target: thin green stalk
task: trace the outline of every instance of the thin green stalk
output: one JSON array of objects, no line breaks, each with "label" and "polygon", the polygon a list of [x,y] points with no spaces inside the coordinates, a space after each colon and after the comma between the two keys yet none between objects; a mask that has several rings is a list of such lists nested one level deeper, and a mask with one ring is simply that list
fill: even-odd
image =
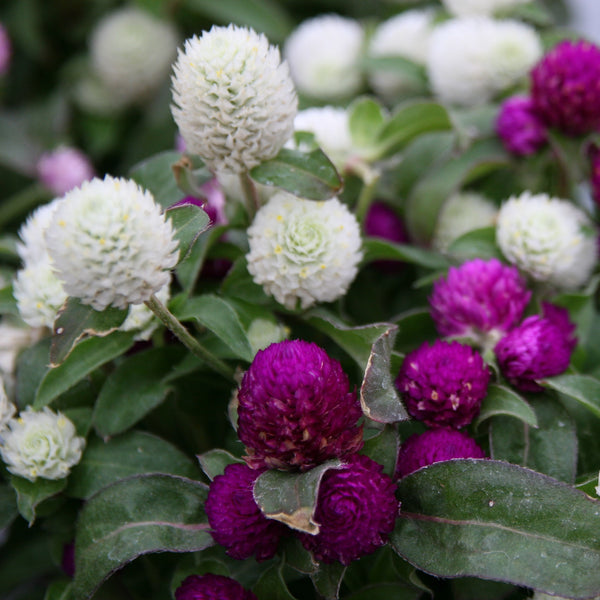
[{"label": "thin green stalk", "polygon": [[239,175],[241,185],[250,222],[252,221],[259,207],[259,199],[256,187],[246,170]]},{"label": "thin green stalk", "polygon": [[356,167],[352,169],[362,178],[363,186],[359,195],[356,206],[355,213],[357,220],[361,223],[363,222],[374,198],[380,176],[379,172],[371,168],[367,164],[366,168],[357,169]]},{"label": "thin green stalk", "polygon": [[234,380],[234,370],[201,345],[187,330],[182,324],[155,295],[152,295],[149,300],[145,303],[148,307],[162,322],[193,354],[206,363],[213,369],[228,379]]}]

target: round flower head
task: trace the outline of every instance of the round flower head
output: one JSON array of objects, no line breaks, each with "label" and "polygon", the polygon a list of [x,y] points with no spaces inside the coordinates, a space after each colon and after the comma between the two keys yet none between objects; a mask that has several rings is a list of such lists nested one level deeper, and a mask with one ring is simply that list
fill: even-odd
[{"label": "round flower head", "polygon": [[205,508],[209,523],[212,529],[211,533],[216,542],[227,549],[227,554],[233,558],[242,560],[254,555],[260,561],[272,558],[276,552],[280,538],[288,531],[282,523],[265,517],[253,498],[253,485],[261,471],[251,469],[246,464],[235,463],[227,466],[223,474],[215,477],[210,486]]},{"label": "round flower head", "polygon": [[76,431],[72,422],[60,412],[55,413],[46,406],[38,413],[29,407],[21,413],[18,418],[11,419],[6,430],[2,432],[0,443],[0,454],[9,472],[34,482],[37,478],[54,480],[64,478],[69,474],[71,467],[79,462],[85,443],[85,439],[76,435]]},{"label": "round flower head", "polygon": [[579,287],[587,282],[596,264],[596,237],[594,227],[584,213],[569,201],[550,197],[544,193],[535,195],[525,191],[519,197],[512,197],[501,206],[498,216],[496,237],[498,245],[506,258],[535,280],[545,282],[560,288],[571,289]]},{"label": "round flower head", "polygon": [[544,390],[535,380],[560,374],[569,366],[571,354],[576,344],[576,339],[573,334],[575,327],[569,320],[567,310],[545,303],[543,317],[536,315],[526,318],[520,326],[514,329],[499,341],[495,348],[495,352],[501,372],[514,386],[521,390],[534,392]]},{"label": "round flower head", "polygon": [[414,434],[402,443],[399,451],[395,477],[401,478],[423,467],[434,463],[453,459],[468,458],[485,458],[484,452],[470,436],[464,432],[445,427],[426,430],[423,434]]},{"label": "round flower head", "polygon": [[194,575],[188,576],[175,591],[175,600],[257,600],[257,598],[251,591],[247,590],[235,580],[225,576],[208,573],[202,576]]},{"label": "round flower head", "polygon": [[365,32],[356,20],[332,14],[318,16],[305,21],[288,37],[284,49],[284,54],[290,66],[290,72],[299,92],[318,99],[329,101],[347,97],[359,91],[362,86],[362,75],[359,65]]},{"label": "round flower head", "polygon": [[546,126],[537,112],[532,99],[525,96],[513,96],[504,102],[501,107],[496,122],[496,131],[507,151],[518,156],[524,156],[534,154],[547,143],[547,137]]},{"label": "round flower head", "polygon": [[[369,42],[368,54],[373,57],[401,57],[425,66],[429,49],[429,40],[433,27],[434,12],[429,10],[409,10],[394,16],[380,24],[375,30]],[[411,90],[413,83],[394,69],[378,69],[369,74],[369,83],[376,93],[392,103],[400,94]]]},{"label": "round flower head", "polygon": [[0,76],[6,74],[9,68],[11,59],[12,51],[12,45],[8,34],[5,27],[0,23]]},{"label": "round flower head", "polygon": [[497,259],[473,259],[458,267],[450,267],[446,278],[440,278],[434,284],[430,299],[431,313],[439,333],[443,336],[469,337],[482,346],[493,346],[503,334],[518,324],[529,301],[531,294],[516,268],[504,265]]},{"label": "round flower head", "polygon": [[306,549],[312,552],[316,560],[328,563],[337,561],[346,565],[363,556],[371,553],[386,543],[388,534],[393,530],[399,508],[399,504],[395,497],[395,486],[390,478],[382,472],[382,466],[365,456],[355,455],[347,459],[347,464],[341,468],[328,470],[323,477],[319,489],[314,520],[321,526],[318,535],[299,534],[299,538]]},{"label": "round flower head", "polygon": [[355,216],[336,198],[321,202],[301,199],[285,192],[278,192],[258,211],[248,233],[250,251],[247,255],[248,269],[255,283],[262,285],[264,290],[289,309],[295,309],[299,300],[301,308],[307,308],[317,302],[330,302],[344,295],[355,277],[362,257],[360,229]]},{"label": "round flower head", "polygon": [[110,306],[121,308],[145,302],[171,280],[169,270],[177,264],[178,250],[171,221],[167,219],[149,192],[142,189],[133,180],[117,179],[107,176],[103,180],[95,179],[68,193],[58,207],[46,232],[46,242],[58,276],[63,281],[65,292],[100,311]]},{"label": "round flower head", "polygon": [[21,241],[17,243],[17,251],[25,266],[34,265],[39,261],[47,259],[48,253],[45,238],[45,233],[54,215],[54,213],[61,199],[57,198],[51,202],[40,206],[33,211],[19,230],[18,234]]},{"label": "round flower head", "polygon": [[187,40],[174,65],[172,114],[186,145],[187,151],[200,155],[213,171],[243,172],[276,155],[293,133],[293,122],[297,109],[297,97],[286,63],[281,61],[279,50],[269,44],[266,37],[251,30],[231,25],[227,28],[214,26],[211,30]]},{"label": "round flower head", "polygon": [[571,41],[567,40],[560,43],[543,57],[531,72],[531,95],[536,111],[547,125],[554,127],[569,135],[578,135],[597,130],[600,126],[600,90],[597,83],[600,78],[600,49],[587,41]]},{"label": "round flower head", "polygon": [[94,169],[86,155],[76,148],[66,147],[60,147],[50,152],[46,153],[41,156],[37,164],[37,171],[40,181],[57,196],[61,196],[94,176]]},{"label": "round flower head", "polygon": [[149,95],[167,80],[170,68],[176,54],[178,35],[173,26],[164,20],[156,18],[145,11],[132,7],[126,7],[112,12],[99,22],[91,37],[90,48],[92,65],[100,79],[118,103],[123,105],[148,99]]},{"label": "round flower head", "polygon": [[0,433],[5,430],[10,420],[12,419],[16,412],[16,407],[13,403],[9,401],[6,393],[2,379],[0,377]]},{"label": "round flower head", "polygon": [[514,85],[525,76],[540,57],[542,52],[541,42],[535,30],[524,23],[507,20],[496,20],[486,17],[465,17],[450,20],[436,27],[431,35],[429,56],[427,65],[430,82],[435,95],[443,102],[467,106],[479,105],[488,101],[498,93]]},{"label": "round flower head", "polygon": [[356,424],[362,413],[355,391],[350,391],[348,378],[337,361],[331,358],[316,344],[298,340],[284,340],[258,352],[242,380],[238,395],[238,436],[246,446],[247,462],[253,467],[263,467],[307,470],[331,458],[343,457],[358,451],[362,446],[362,428]]},{"label": "round flower head", "polygon": [[529,1],[530,0],[441,0],[447,10],[455,16],[483,15],[492,16]]},{"label": "round flower head", "polygon": [[436,340],[431,346],[427,341],[417,349],[407,354],[395,382],[410,414],[416,419],[432,427],[447,426],[458,428],[468,425],[479,412],[482,401],[486,394],[490,376],[489,370],[479,353],[472,348],[456,341],[450,342]]},{"label": "round flower head", "polygon": [[391,242],[400,244],[407,243],[408,237],[404,224],[398,215],[390,206],[383,202],[375,202],[370,206],[365,219],[365,231],[366,235],[384,239]]},{"label": "round flower head", "polygon": [[492,201],[480,194],[473,192],[461,192],[452,195],[444,204],[438,215],[436,226],[432,243],[434,247],[443,252],[447,251],[454,240],[473,230],[493,225],[497,214],[497,207]]}]

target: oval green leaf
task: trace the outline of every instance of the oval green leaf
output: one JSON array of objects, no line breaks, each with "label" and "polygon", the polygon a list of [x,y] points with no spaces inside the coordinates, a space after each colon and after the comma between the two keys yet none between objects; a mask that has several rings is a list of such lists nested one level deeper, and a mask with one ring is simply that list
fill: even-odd
[{"label": "oval green leaf", "polygon": [[151,157],[133,166],[129,172],[130,177],[134,180],[142,187],[152,193],[156,202],[166,209],[167,208],[182,198],[183,194],[178,187],[173,172],[172,167],[181,157],[181,153],[174,151],[166,151]]},{"label": "oval green leaf", "polygon": [[396,244],[377,238],[365,238],[363,244],[364,254],[363,263],[367,263],[378,260],[394,260],[411,263],[420,266],[431,269],[447,269],[450,264],[446,258],[437,252],[417,247],[412,245]]},{"label": "oval green leaf", "polygon": [[477,427],[484,421],[494,416],[503,415],[514,417],[531,426],[537,429],[538,425],[536,414],[526,400],[510,388],[501,385],[491,384],[488,388],[487,394],[483,401],[479,415],[474,421],[474,425]]},{"label": "oval green leaf", "polygon": [[555,390],[572,398],[593,413],[596,417],[600,417],[600,380],[587,375],[579,375],[564,374],[538,382],[544,386]]}]

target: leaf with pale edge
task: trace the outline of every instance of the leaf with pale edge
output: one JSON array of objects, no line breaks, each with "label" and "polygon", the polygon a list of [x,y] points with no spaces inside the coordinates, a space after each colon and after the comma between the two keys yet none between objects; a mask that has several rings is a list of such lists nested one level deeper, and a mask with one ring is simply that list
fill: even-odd
[{"label": "leaf with pale edge", "polygon": [[544,386],[553,389],[572,398],[593,413],[596,417],[600,417],[600,380],[587,375],[575,375],[565,374],[546,379],[538,382]]},{"label": "leaf with pale edge", "polygon": [[245,464],[243,460],[234,456],[225,450],[216,448],[196,456],[204,473],[211,481],[217,476],[223,474],[226,467],[230,464],[238,463]]},{"label": "leaf with pale edge", "polygon": [[487,394],[482,403],[480,412],[473,424],[477,427],[484,421],[494,416],[503,415],[514,417],[537,429],[538,425],[536,414],[524,398],[510,388],[501,385],[489,384]]},{"label": "leaf with pale edge", "polygon": [[383,466],[383,472],[392,478],[395,474],[399,445],[399,437],[397,427],[392,425],[386,425],[381,431],[372,437],[366,438],[360,454],[364,454],[379,464]]},{"label": "leaf with pale edge", "polygon": [[209,525],[203,508],[208,492],[207,486],[197,481],[174,476],[153,474],[130,477],[105,488],[88,500],[80,513],[76,528],[74,596],[77,600],[90,598],[103,581],[116,571],[140,556],[156,552],[193,552],[203,550],[213,544]]},{"label": "leaf with pale edge", "polygon": [[167,218],[170,218],[174,229],[174,237],[179,241],[179,262],[185,260],[190,252],[193,246],[201,234],[209,228],[210,224],[210,219],[206,212],[200,207],[192,204],[185,204],[168,209],[165,214]]},{"label": "leaf with pale edge", "polygon": [[253,588],[254,595],[261,600],[296,600],[289,590],[285,582],[282,571],[284,563],[279,563],[270,567],[262,574]]},{"label": "leaf with pale edge", "polygon": [[439,577],[460,577],[469,576],[512,583],[555,595],[588,599],[600,590],[600,503],[568,485],[528,469],[498,461],[463,459],[431,464],[399,481],[398,496],[403,504],[396,527],[390,537],[391,544],[398,554],[419,569]]},{"label": "leaf with pale edge", "polygon": [[11,482],[17,495],[17,506],[20,514],[28,521],[30,526],[34,523],[36,516],[36,507],[45,500],[61,492],[67,485],[67,478],[52,480],[38,478],[33,482],[23,478],[12,475]]},{"label": "leaf with pale edge", "polygon": [[337,600],[339,596],[340,587],[346,571],[346,566],[336,562],[329,564],[320,564],[318,571],[310,575],[314,585],[321,597],[327,600]]}]

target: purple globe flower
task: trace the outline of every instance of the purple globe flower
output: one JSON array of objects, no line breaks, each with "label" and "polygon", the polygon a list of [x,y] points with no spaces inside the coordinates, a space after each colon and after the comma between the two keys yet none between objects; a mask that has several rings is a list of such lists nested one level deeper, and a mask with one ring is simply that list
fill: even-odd
[{"label": "purple globe flower", "polygon": [[354,454],[343,468],[326,471],[320,486],[314,520],[321,526],[318,535],[298,534],[303,546],[313,553],[316,560],[328,563],[338,561],[345,565],[360,557],[373,552],[386,543],[388,534],[392,531],[399,508],[399,504],[395,497],[395,486],[390,478],[382,472],[382,466],[365,456]]},{"label": "purple globe flower", "polygon": [[258,352],[243,379],[238,394],[238,435],[246,447],[248,464],[254,468],[266,467],[307,470],[331,458],[342,457],[355,453],[362,447],[362,427],[356,425],[362,411],[355,392],[350,390],[348,378],[337,361],[329,357],[325,351],[315,344],[299,340],[284,340]]},{"label": "purple globe flower", "polygon": [[10,66],[11,59],[12,53],[12,45],[7,31],[5,27],[0,23],[0,76],[6,74]]},{"label": "purple globe flower", "polygon": [[39,160],[37,166],[37,171],[40,181],[53,193],[57,196],[62,196],[72,189],[80,185],[85,181],[92,179],[94,175],[94,169],[86,155],[74,148],[68,147],[60,147],[53,151],[42,155]]},{"label": "purple globe flower", "polygon": [[212,529],[212,535],[216,542],[227,549],[227,554],[236,559],[243,560],[255,554],[258,561],[267,560],[275,555],[280,538],[289,531],[284,525],[263,515],[253,497],[253,485],[261,471],[251,469],[245,464],[235,463],[227,466],[223,474],[215,477],[210,486],[205,508],[209,523]]},{"label": "purple globe flower", "polygon": [[414,351],[406,355],[396,381],[396,386],[404,399],[408,412],[416,419],[432,427],[448,426],[459,428],[469,424],[479,412],[482,401],[486,394],[490,376],[489,370],[479,353],[472,348],[456,341],[450,342],[436,340],[431,346],[426,342]]},{"label": "purple globe flower", "polygon": [[175,595],[175,600],[257,600],[255,594],[241,586],[237,581],[228,577],[209,573],[202,576],[194,575],[188,576],[176,590]]},{"label": "purple globe flower", "polygon": [[566,40],[557,45],[541,59],[531,72],[532,89],[531,94],[536,111],[547,125],[554,127],[569,135],[580,135],[596,130],[600,127],[600,63],[600,48],[585,40],[574,41]]},{"label": "purple globe flower", "polygon": [[438,462],[461,458],[485,458],[484,452],[472,438],[464,432],[449,428],[436,428],[428,430],[421,434],[414,434],[402,443],[399,451],[395,477],[402,478],[422,467]]},{"label": "purple globe flower", "polygon": [[506,100],[502,105],[496,121],[496,130],[507,151],[518,156],[532,155],[547,143],[547,135],[545,125],[537,113],[532,99],[524,96],[515,96]]},{"label": "purple globe flower", "polygon": [[543,304],[544,316],[534,315],[525,319],[520,326],[514,329],[499,341],[495,348],[495,352],[501,372],[519,390],[534,392],[544,390],[535,380],[560,374],[568,367],[572,352],[578,342],[574,336],[575,325],[570,321],[567,310],[544,302]]},{"label": "purple globe flower", "polygon": [[370,207],[365,218],[364,228],[366,235],[383,239],[396,243],[407,243],[408,237],[403,222],[394,210],[384,202],[374,202]]},{"label": "purple globe flower", "polygon": [[590,151],[591,174],[590,179],[592,196],[598,207],[600,207],[600,148],[593,146]]},{"label": "purple globe flower", "polygon": [[527,290],[525,281],[515,266],[506,266],[496,259],[485,260],[477,258],[467,262],[458,267],[450,267],[446,278],[436,280],[430,299],[431,313],[439,333],[443,336],[469,337],[482,346],[493,347],[500,337],[518,324],[531,296],[531,292]]}]

